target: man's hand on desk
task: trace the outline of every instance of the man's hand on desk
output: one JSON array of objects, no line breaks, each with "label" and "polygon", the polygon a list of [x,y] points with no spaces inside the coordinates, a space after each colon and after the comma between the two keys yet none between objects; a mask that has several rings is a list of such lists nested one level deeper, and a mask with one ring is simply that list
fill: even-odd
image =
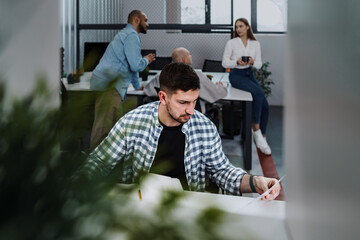
[{"label": "man's hand on desk", "polygon": [[[253,176],[252,179],[253,185],[257,193],[262,194],[268,190],[272,187],[274,188],[267,195],[262,198],[260,199],[269,201],[270,200],[274,200],[279,194],[281,189],[281,185],[279,184],[277,179],[273,178],[269,178],[261,176]],[[249,174],[245,174],[241,180],[240,189],[242,193],[248,193],[252,192],[250,185],[250,176]]]}]

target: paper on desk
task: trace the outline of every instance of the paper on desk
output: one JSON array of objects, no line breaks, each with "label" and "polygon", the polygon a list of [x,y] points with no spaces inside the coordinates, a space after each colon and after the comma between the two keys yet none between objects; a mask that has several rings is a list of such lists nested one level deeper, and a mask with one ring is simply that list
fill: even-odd
[{"label": "paper on desk", "polygon": [[168,190],[183,191],[183,189],[180,180],[176,178],[173,178],[166,176],[155,174],[149,174],[141,185],[141,189],[140,187],[142,198],[145,202],[146,201],[158,202],[162,195],[162,192]]},{"label": "paper on desk", "polygon": [[285,175],[283,176],[278,180],[276,182],[273,186],[262,194],[257,197],[251,201],[243,205],[242,205],[240,209],[247,207],[251,204],[257,201],[261,201],[261,199],[269,194],[270,194],[270,193],[274,187],[282,181],[285,177]]}]

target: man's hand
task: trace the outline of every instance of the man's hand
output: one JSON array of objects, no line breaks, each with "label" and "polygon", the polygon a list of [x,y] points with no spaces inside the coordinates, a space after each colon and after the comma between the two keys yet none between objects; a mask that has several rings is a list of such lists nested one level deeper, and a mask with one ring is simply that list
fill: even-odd
[{"label": "man's hand", "polygon": [[[270,192],[270,193],[262,198],[260,199],[263,200],[272,200],[276,198],[279,195],[281,188],[280,184],[279,184],[277,179],[273,178],[268,178],[260,176],[255,176],[253,177],[253,181],[256,191],[260,194],[261,194],[265,192],[269,189],[274,186],[274,187]],[[276,186],[273,185],[277,184],[276,185]]]},{"label": "man's hand", "polygon": [[[273,186],[275,185],[275,187],[271,190],[269,194],[262,198],[261,200],[272,200],[276,198],[279,195],[281,188],[280,184],[279,184],[277,179],[273,178],[269,178],[261,176],[253,176],[253,182],[255,189],[257,193],[261,194],[265,192]],[[240,191],[243,193],[252,193],[251,189],[249,179],[250,181],[250,176],[249,174],[245,174],[242,179],[241,182],[240,187]]]},{"label": "man's hand", "polygon": [[151,53],[145,56],[143,57],[147,59],[148,59],[149,63],[149,64],[155,60],[156,58],[155,59],[155,54]]},{"label": "man's hand", "polygon": [[138,89],[135,90],[140,91],[144,90],[144,85],[143,85]]}]

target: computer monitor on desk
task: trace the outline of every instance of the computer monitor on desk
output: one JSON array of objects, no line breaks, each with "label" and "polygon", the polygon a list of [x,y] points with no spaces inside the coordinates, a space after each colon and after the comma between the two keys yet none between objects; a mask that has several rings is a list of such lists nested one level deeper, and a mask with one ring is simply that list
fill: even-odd
[{"label": "computer monitor on desk", "polygon": [[[141,54],[143,57],[151,53],[155,54],[156,57],[156,49],[142,49],[141,52]],[[155,69],[155,66],[153,61],[151,64],[149,64],[150,69]]]},{"label": "computer monitor on desk", "polygon": [[[84,45],[84,60],[83,64],[84,70],[85,72],[89,72],[93,71],[99,62],[106,50],[109,44],[109,42],[85,42]],[[144,56],[148,54],[153,53],[156,55],[156,49],[142,49],[141,51],[141,55]],[[155,69],[151,67],[153,63],[150,64],[150,69]]]},{"label": "computer monitor on desk", "polygon": [[83,64],[84,70],[85,72],[89,72],[93,71],[99,62],[109,44],[109,42],[85,42],[84,45],[84,60]]}]

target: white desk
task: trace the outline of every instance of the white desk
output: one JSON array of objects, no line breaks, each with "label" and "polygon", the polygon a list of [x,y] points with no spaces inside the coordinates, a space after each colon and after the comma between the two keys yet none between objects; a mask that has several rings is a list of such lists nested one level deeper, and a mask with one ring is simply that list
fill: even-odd
[{"label": "white desk", "polygon": [[180,201],[180,205],[183,210],[187,209],[195,214],[208,207],[213,206],[223,210],[226,214],[223,218],[220,228],[225,237],[232,239],[260,239],[265,240],[272,239],[283,240],[292,239],[288,235],[285,219],[285,214],[286,202],[276,200],[269,202],[259,200],[255,200],[253,198],[206,193],[190,192],[186,192],[185,198]]},{"label": "white desk", "polygon": [[[231,87],[229,84],[228,77],[229,73],[209,72],[204,72],[204,74],[209,74],[213,76],[212,80],[214,83],[221,82],[225,85],[229,85],[228,89],[228,95],[222,99],[224,100],[243,101],[252,101],[252,95],[248,92]],[[67,91],[90,91],[90,82],[91,72],[85,72],[80,78],[80,82],[74,83],[69,85],[66,77],[61,79]],[[127,93],[129,95],[144,95],[144,91],[139,91],[134,89],[130,83]],[[140,77],[140,83],[145,86],[149,81],[160,73],[160,71],[153,71],[158,74],[148,76],[148,81],[142,81]]]},{"label": "white desk", "polygon": [[[214,83],[221,82],[228,86],[228,95],[221,100],[230,101],[231,105],[234,102],[241,102],[243,111],[244,112],[242,124],[243,133],[241,139],[243,148],[244,160],[244,169],[251,170],[252,166],[252,156],[251,149],[252,143],[251,134],[251,130],[252,98],[251,93],[244,91],[231,87],[229,81],[228,77],[229,73],[215,72],[204,72],[205,75],[209,74],[213,76],[212,80]],[[67,91],[90,91],[90,82],[91,72],[85,72],[80,78],[80,83],[68,84],[66,77],[61,79]],[[143,91],[135,90],[131,84],[128,89],[127,95],[133,96],[137,96],[138,105],[142,104],[142,101],[145,95]],[[160,71],[151,71],[157,74],[148,76],[148,81],[140,81],[141,85],[145,85],[153,78],[158,74],[160,74]],[[230,124],[232,127],[232,118],[230,118]],[[229,138],[234,138],[231,134]]]},{"label": "white desk", "polygon": [[[282,201],[267,201],[255,200],[255,198],[196,192],[184,191],[184,195],[179,201],[176,208],[171,212],[175,214],[175,218],[185,220],[191,224],[196,224],[196,220],[198,215],[204,210],[210,207],[215,207],[225,212],[225,214],[217,227],[226,239],[270,239],[285,240],[289,239],[285,221],[285,214],[286,202]],[[140,201],[138,192],[133,192],[130,197],[132,205],[131,207],[142,213],[154,214],[154,211],[159,205],[163,196],[164,190],[183,191],[179,180],[164,176],[150,174],[146,180],[141,185],[142,198]]]},{"label": "white desk", "polygon": [[221,100],[240,101],[252,101],[252,97],[251,93],[238,89],[232,87],[229,81],[229,73],[225,72],[226,73],[220,72],[202,72],[206,75],[211,75],[213,76],[212,81],[213,82],[215,83],[220,82],[227,86],[228,91],[228,95]]}]

